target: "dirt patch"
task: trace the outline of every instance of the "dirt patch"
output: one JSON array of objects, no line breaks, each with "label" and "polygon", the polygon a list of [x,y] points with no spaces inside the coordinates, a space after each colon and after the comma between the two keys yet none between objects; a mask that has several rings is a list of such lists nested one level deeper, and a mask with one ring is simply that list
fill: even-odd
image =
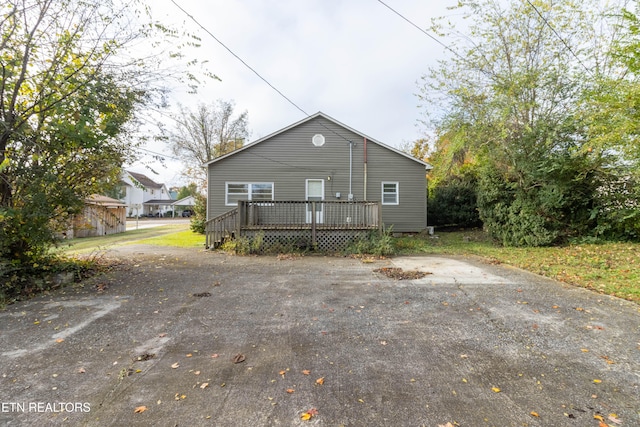
[{"label": "dirt patch", "polygon": [[429,272],[423,272],[415,270],[408,271],[404,271],[403,269],[395,267],[382,267],[384,268],[375,269],[374,272],[380,273],[390,278],[398,280],[409,280],[420,279],[433,273]]}]

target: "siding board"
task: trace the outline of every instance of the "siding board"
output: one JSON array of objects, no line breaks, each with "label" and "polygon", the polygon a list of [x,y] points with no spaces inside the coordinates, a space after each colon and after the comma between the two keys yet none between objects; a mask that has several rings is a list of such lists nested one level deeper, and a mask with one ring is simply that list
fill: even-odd
[{"label": "siding board", "polygon": [[[306,179],[324,179],[325,200],[349,200],[349,141],[351,141],[353,159],[351,185],[354,200],[365,200],[364,187],[364,135],[341,125],[320,112],[310,118],[256,142],[234,153],[208,163],[209,182],[208,187],[208,220],[231,209],[225,205],[225,182],[274,182],[274,200],[305,200]],[[366,201],[381,201],[381,181],[399,182],[400,201],[398,206],[385,205],[382,208],[383,221],[387,227],[393,224],[393,230],[399,232],[417,232],[426,228],[426,196],[425,163],[407,157],[373,140],[367,140],[368,179]],[[315,134],[322,134],[325,138],[325,144],[318,148],[310,142]],[[340,193],[340,199],[335,194]]]}]

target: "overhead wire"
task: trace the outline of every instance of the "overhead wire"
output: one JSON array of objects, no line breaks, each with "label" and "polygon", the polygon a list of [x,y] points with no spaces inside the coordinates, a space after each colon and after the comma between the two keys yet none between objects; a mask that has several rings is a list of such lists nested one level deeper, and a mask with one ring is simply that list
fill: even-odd
[{"label": "overhead wire", "polygon": [[[243,64],[247,68],[251,71],[261,80],[271,88],[279,95],[298,110],[304,114],[308,118],[312,116],[308,113],[296,103],[287,96],[252,67],[230,48],[205,27],[192,15],[179,5],[175,0],[170,0],[174,5],[200,28],[204,31],[233,56]],[[352,141],[340,134],[335,130],[330,128],[320,121],[320,125],[340,138],[351,144],[353,143]]]},{"label": "overhead wire", "polygon": [[170,1],[187,16],[198,26],[209,35],[247,68],[251,71],[266,84],[279,94],[283,98],[301,112],[307,116],[311,116],[307,112],[288,97],[272,84],[245,61],[204,26],[189,13],[178,4],[175,0]]},{"label": "overhead wire", "polygon": [[431,39],[452,53],[456,56],[463,60],[466,60],[460,54],[435,37],[406,17],[395,9],[390,6],[382,0],[378,0],[379,4],[380,3],[398,16],[405,21]]},{"label": "overhead wire", "polygon": [[562,43],[567,49],[571,53],[587,72],[593,75],[593,71],[587,67],[571,48],[568,44],[560,35],[556,30],[543,15],[539,10],[530,0],[526,0],[527,2],[544,22],[546,26],[548,26],[554,34]]}]

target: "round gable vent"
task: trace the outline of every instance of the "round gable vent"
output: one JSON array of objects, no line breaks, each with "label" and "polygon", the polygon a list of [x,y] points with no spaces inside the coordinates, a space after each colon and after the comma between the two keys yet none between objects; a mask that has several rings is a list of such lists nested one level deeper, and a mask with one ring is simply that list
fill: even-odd
[{"label": "round gable vent", "polygon": [[312,137],[312,142],[314,146],[319,147],[324,145],[325,141],[325,137],[321,134],[317,134]]}]

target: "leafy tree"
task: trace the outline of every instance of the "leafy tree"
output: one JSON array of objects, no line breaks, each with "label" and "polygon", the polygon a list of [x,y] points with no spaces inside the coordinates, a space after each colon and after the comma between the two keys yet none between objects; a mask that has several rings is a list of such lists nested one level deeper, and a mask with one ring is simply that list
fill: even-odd
[{"label": "leafy tree", "polygon": [[197,185],[196,183],[191,183],[186,186],[181,187],[178,192],[177,195],[177,200],[180,200],[187,197],[191,196],[195,196],[198,194]]},{"label": "leafy tree", "polygon": [[202,234],[206,233],[205,232],[206,217],[207,205],[207,201],[205,196],[201,194],[197,194],[195,197],[196,202],[193,209],[194,212],[190,222],[190,229],[195,232]]},{"label": "leafy tree", "polygon": [[213,159],[228,153],[243,146],[245,140],[250,134],[248,127],[248,115],[246,111],[233,119],[235,104],[231,101],[218,100],[211,105],[200,104],[194,112],[181,106],[179,115],[175,117],[175,129],[169,134],[168,141],[174,154],[181,159],[185,166],[184,175],[194,180],[203,188],[206,181],[206,171],[203,165]]},{"label": "leafy tree", "polygon": [[588,151],[609,159],[608,166],[604,171],[606,175],[605,184],[600,190],[600,204],[593,210],[597,220],[596,235],[621,239],[640,239],[640,233],[640,157],[640,42],[640,20],[636,14],[628,10],[623,10],[615,16],[621,18],[615,28],[616,32],[608,51],[609,55],[606,69],[600,69],[595,83],[584,92],[581,117],[586,126],[589,137]]},{"label": "leafy tree", "polygon": [[506,245],[550,245],[587,232],[595,223],[593,214],[605,176],[603,171],[610,160],[603,152],[590,151],[587,130],[580,118],[582,96],[593,80],[584,67],[601,62],[600,51],[594,48],[601,40],[597,31],[603,20],[594,2],[548,1],[504,3],[497,0],[463,1],[458,4],[471,22],[468,34],[458,40],[471,43],[464,46],[455,44],[458,53],[425,76],[421,97],[426,102],[435,93],[440,94],[447,112],[441,117],[432,119],[441,144],[436,151],[434,165],[446,165],[442,182],[452,171],[454,176],[468,159],[478,176],[478,209],[486,229]]},{"label": "leafy tree", "polygon": [[[0,144],[0,265],[4,262],[25,264],[45,254],[59,232],[68,225],[66,220],[81,208],[86,197],[93,193],[101,193],[107,186],[118,182],[119,168],[132,153],[136,145],[133,130],[140,107],[154,104],[164,92],[159,83],[172,78],[171,71],[160,66],[163,55],[136,57],[134,48],[151,39],[163,46],[169,46],[181,36],[150,19],[143,1],[95,0],[7,0],[0,7]],[[186,78],[195,85],[191,74]]]}]

